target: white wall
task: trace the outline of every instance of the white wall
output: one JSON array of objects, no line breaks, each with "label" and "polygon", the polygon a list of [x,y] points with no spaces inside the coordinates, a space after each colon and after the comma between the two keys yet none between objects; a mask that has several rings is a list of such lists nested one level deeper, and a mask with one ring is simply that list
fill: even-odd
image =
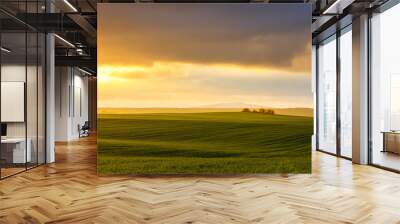
[{"label": "white wall", "polygon": [[69,95],[69,88],[71,81],[70,68],[66,67],[56,67],[55,70],[55,141],[68,141],[69,139],[68,133],[70,128],[69,125]]},{"label": "white wall", "polygon": [[[24,102],[22,107],[19,112],[25,114],[26,111],[26,122],[24,119],[20,122],[5,122],[7,125],[7,138],[25,138],[26,135],[29,140],[29,147],[31,148],[32,162],[44,163],[44,152],[45,148],[44,137],[45,132],[44,129],[45,124],[44,115],[44,85],[43,74],[40,66],[25,66],[25,64],[3,64],[1,67],[2,82],[22,82],[26,84],[26,107]],[[7,110],[12,110],[12,108],[2,107],[1,109],[3,112]],[[25,90],[21,90],[20,94],[24,94]],[[8,111],[8,113],[16,113],[16,111]],[[7,98],[7,95],[2,95],[2,98]],[[39,162],[35,160],[39,158]]]},{"label": "white wall", "polygon": [[56,77],[55,108],[55,122],[56,124],[55,141],[70,141],[79,138],[78,125],[82,126],[86,120],[88,122],[88,78],[81,72],[78,69],[69,67],[56,67]]},{"label": "white wall", "polygon": [[[11,65],[2,65],[1,70],[1,81],[4,82],[16,81],[21,82],[26,82],[25,78],[26,74],[26,69],[25,65],[15,65],[17,64]],[[7,122],[7,133],[8,137],[25,137],[25,122]],[[27,97],[32,97],[36,98],[36,89],[28,88]],[[36,124],[36,114],[28,113],[28,123],[34,120]],[[36,73],[36,67],[28,66],[27,68],[28,74],[32,73]],[[29,80],[29,85],[36,85],[36,82],[33,82],[33,80]],[[27,99],[28,102],[32,102],[32,99]],[[6,110],[8,108],[1,108],[2,110]],[[32,125],[28,125],[28,128],[34,126]],[[31,114],[34,117],[30,117]],[[36,103],[35,106],[36,108]]]},{"label": "white wall", "polygon": [[82,126],[85,122],[86,121],[88,121],[88,79],[86,76],[82,76],[82,73],[78,73],[78,76],[76,73],[76,69],[75,71],[73,87],[74,85],[74,93],[72,94],[76,94],[73,96],[74,102],[74,106],[72,109],[72,114],[71,127],[72,125],[71,135],[75,137],[73,138],[79,137],[78,126],[78,125]]},{"label": "white wall", "polygon": [[[25,76],[26,72],[25,69],[26,69],[25,64],[23,65],[2,65],[1,70],[1,81],[4,82],[16,81],[21,82],[25,82]],[[24,137],[25,135],[25,126],[24,122],[10,122],[12,123],[7,123],[7,133],[9,137]],[[0,108],[3,110],[7,110],[7,108]]]}]

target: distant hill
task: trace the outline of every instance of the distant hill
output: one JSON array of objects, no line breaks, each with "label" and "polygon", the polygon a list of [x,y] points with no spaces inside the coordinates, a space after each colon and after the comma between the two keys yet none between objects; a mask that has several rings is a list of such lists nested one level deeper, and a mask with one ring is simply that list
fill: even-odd
[{"label": "distant hill", "polygon": [[272,108],[275,112],[276,114],[285,115],[298,116],[313,117],[314,111],[312,108]]},{"label": "distant hill", "polygon": [[238,107],[234,108],[230,107],[231,108],[222,107],[218,108],[218,107],[207,108],[203,107],[191,108],[98,108],[98,114],[136,114],[159,113],[197,113],[220,112],[241,112],[243,108],[248,108],[252,110],[257,108],[257,110],[261,108],[274,110],[276,115],[277,114],[281,115],[298,116],[313,117],[313,108],[271,108],[259,106],[252,107],[246,106],[244,107]]},{"label": "distant hill", "polygon": [[243,103],[238,102],[234,102],[232,103],[222,103],[207,105],[205,105],[197,107],[195,108],[242,108],[264,108],[263,106],[259,105],[255,105]]},{"label": "distant hill", "polygon": [[270,109],[274,110],[276,114],[285,115],[300,116],[313,117],[313,109],[311,108],[273,108],[265,106],[248,104],[244,103],[236,102],[238,103],[221,103],[201,106],[195,108],[207,108],[211,109],[213,108],[218,109],[216,108],[222,109],[226,109],[231,108],[229,109],[240,108],[238,109],[248,108],[252,110],[254,109],[258,109],[262,108],[266,109]]}]

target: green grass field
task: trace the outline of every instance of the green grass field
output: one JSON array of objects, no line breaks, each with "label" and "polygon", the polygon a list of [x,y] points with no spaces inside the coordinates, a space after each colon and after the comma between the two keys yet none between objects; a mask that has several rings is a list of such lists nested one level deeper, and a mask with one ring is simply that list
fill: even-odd
[{"label": "green grass field", "polygon": [[313,125],[311,117],[268,115],[254,113],[232,112],[211,112],[209,113],[171,113],[137,114],[99,114],[98,127],[98,173],[103,174],[230,174],[259,173],[311,173],[311,138]]}]

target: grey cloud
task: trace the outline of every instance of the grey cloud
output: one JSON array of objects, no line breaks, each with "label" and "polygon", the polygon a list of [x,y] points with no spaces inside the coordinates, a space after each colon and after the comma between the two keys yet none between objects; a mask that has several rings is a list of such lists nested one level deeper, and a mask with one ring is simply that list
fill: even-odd
[{"label": "grey cloud", "polygon": [[309,58],[310,38],[310,9],[308,5],[294,4],[167,4],[101,4],[99,8],[99,48],[105,52],[112,48],[113,54],[101,54],[100,63],[145,64],[150,64],[156,61],[177,61],[193,63],[216,64],[221,63],[250,65],[288,68],[292,66],[293,60],[300,57]]}]

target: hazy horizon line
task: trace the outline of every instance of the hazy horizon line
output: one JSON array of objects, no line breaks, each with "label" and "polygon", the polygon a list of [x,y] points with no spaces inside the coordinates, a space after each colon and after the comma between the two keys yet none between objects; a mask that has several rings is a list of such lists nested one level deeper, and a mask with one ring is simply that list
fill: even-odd
[{"label": "hazy horizon line", "polygon": [[256,107],[99,107],[96,109],[165,109],[163,108],[168,109],[234,109],[253,108],[258,108],[256,109],[262,108],[281,109],[315,109],[312,107],[273,107],[263,106],[260,106]]}]

